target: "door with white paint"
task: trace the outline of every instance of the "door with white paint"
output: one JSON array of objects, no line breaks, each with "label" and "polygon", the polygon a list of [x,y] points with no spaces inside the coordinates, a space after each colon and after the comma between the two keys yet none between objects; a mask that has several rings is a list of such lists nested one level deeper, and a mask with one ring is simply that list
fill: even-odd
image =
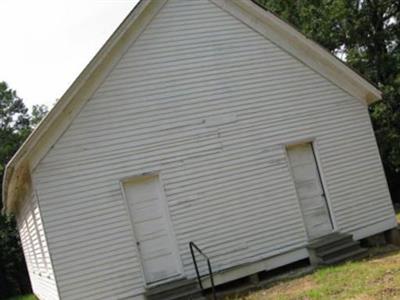
[{"label": "door with white paint", "polygon": [[125,196],[128,203],[135,236],[142,264],[145,279],[147,284],[163,281],[180,275],[180,270],[175,241],[173,236],[165,199],[158,177],[154,176],[144,176],[124,183]]},{"label": "door with white paint", "polygon": [[314,239],[320,237],[329,233],[333,230],[325,193],[321,182],[321,178],[312,144],[310,143],[307,143],[298,145],[287,147],[288,157],[296,190],[303,216],[307,232],[310,239]]}]

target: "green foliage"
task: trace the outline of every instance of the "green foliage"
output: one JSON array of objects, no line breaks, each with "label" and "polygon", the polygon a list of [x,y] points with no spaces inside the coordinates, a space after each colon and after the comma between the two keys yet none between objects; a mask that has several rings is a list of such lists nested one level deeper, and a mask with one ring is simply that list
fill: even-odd
[{"label": "green foliage", "polygon": [[359,72],[381,89],[383,93],[383,101],[373,104],[370,108],[370,113],[393,200],[400,203],[400,22],[400,1],[396,0],[255,0],[261,5],[282,17],[301,31],[308,37],[318,42]]},{"label": "green foliage", "polygon": [[[0,181],[2,182],[6,164],[17,150],[29,134],[33,128],[47,112],[46,106],[34,106],[33,113],[31,117],[21,98],[18,97],[15,91],[9,88],[5,82],[0,82]],[[18,235],[14,218],[0,214],[0,299],[18,294],[26,293],[30,291],[29,281]],[[0,197],[2,197],[2,188],[0,183]],[[2,206],[2,199],[0,202],[0,210]]]},{"label": "green foliage", "polygon": [[0,276],[0,298],[20,294],[26,293],[30,291],[30,285],[23,255],[22,255],[20,242],[18,234],[16,230],[16,225],[13,219],[5,216],[0,216],[0,265],[3,270]]},{"label": "green foliage", "polygon": [[32,109],[31,125],[35,127],[43,118],[48,112],[48,107],[45,105],[34,105]]},{"label": "green foliage", "polygon": [[[0,82],[0,160],[0,177],[2,180],[4,169],[6,164],[30,132],[31,127],[30,124],[30,118],[28,114],[28,110],[21,99],[17,96],[15,91],[10,89],[5,82]],[[0,192],[2,191],[0,186]]]}]

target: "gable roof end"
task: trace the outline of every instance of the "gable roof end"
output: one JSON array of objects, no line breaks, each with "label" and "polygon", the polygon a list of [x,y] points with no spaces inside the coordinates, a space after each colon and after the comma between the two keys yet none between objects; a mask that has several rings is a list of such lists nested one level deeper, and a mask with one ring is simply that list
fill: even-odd
[{"label": "gable roof end", "polygon": [[[32,191],[30,174],[63,133],[88,100],[132,42],[137,38],[168,0],[141,0],[121,24],[66,92],[32,133],[9,162],[6,167],[3,180],[3,210],[7,213],[18,211],[18,204]],[[249,0],[209,0],[276,44],[280,47],[353,96],[361,100],[367,105],[381,99],[381,92],[359,75],[320,46],[303,35],[278,17]]]},{"label": "gable roof end", "polygon": [[309,39],[292,26],[280,18],[276,15],[257,4],[252,0],[209,0],[232,15],[260,34],[268,39],[300,61],[330,81],[356,98],[361,100],[367,105],[381,99],[381,93],[376,87],[363,77],[340,60],[326,49],[315,42]]}]

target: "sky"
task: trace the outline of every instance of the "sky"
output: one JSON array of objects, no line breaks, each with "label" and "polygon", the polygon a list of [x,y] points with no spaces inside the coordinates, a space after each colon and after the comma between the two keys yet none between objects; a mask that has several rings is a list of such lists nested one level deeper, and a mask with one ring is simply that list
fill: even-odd
[{"label": "sky", "polygon": [[131,10],[139,0],[0,0],[0,81],[5,81],[12,89],[16,90],[19,97],[23,98],[25,105],[30,108],[35,104],[45,104],[50,107],[59,99]]}]

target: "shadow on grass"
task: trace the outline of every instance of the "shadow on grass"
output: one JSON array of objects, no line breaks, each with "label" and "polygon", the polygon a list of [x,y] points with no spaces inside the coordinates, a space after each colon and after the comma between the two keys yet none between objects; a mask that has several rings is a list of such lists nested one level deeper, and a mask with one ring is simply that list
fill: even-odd
[{"label": "shadow on grass", "polygon": [[370,247],[368,250],[368,256],[364,258],[356,260],[353,261],[366,261],[374,259],[383,258],[394,255],[400,252],[400,247],[394,245],[388,244],[389,245],[382,246]]}]

